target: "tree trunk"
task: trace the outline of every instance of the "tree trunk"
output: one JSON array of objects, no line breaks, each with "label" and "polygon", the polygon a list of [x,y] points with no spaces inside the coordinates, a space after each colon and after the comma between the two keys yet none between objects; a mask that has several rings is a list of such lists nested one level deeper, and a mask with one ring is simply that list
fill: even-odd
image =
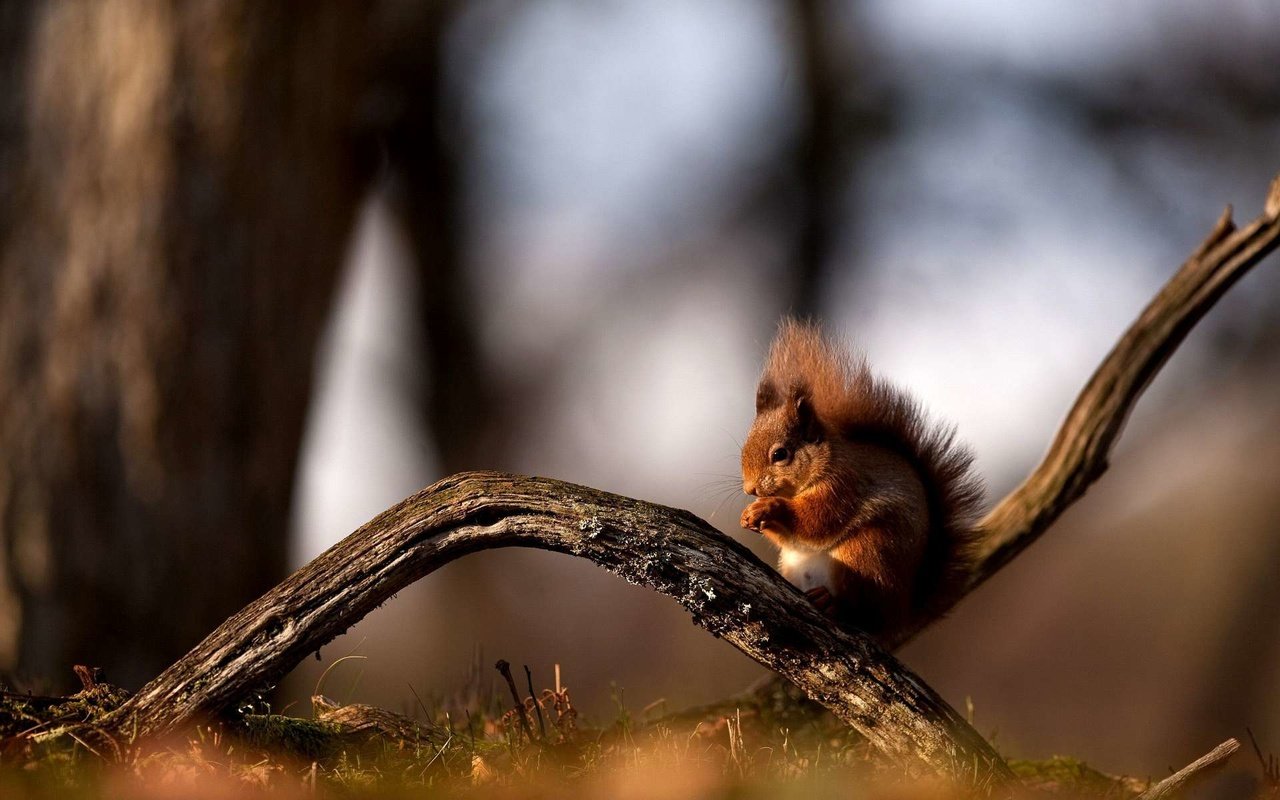
[{"label": "tree trunk", "polygon": [[348,134],[358,92],[363,13],[356,4],[92,1],[7,3],[0,17],[4,105],[0,106],[0,237],[0,524],[7,609],[0,660],[23,675],[67,675],[77,660],[104,666],[113,681],[134,686],[168,664],[226,616],[276,583],[285,570],[288,505],[310,387],[314,346],[328,307],[363,181]]}]

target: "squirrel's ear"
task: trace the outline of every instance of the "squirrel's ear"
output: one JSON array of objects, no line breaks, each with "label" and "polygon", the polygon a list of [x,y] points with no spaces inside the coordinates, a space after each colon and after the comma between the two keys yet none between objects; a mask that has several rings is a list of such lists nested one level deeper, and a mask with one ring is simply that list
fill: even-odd
[{"label": "squirrel's ear", "polygon": [[792,400],[795,416],[795,428],[798,435],[803,441],[815,442],[821,440],[822,430],[814,412],[811,400],[807,392],[800,390],[792,390]]},{"label": "squirrel's ear", "polygon": [[771,382],[767,381],[762,381],[759,385],[757,390],[755,403],[756,413],[758,414],[763,411],[776,406],[779,401],[777,390]]}]

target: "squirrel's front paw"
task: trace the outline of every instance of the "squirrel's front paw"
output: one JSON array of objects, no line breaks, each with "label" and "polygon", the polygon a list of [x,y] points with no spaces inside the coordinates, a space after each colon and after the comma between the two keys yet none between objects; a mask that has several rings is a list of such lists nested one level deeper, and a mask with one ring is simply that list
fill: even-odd
[{"label": "squirrel's front paw", "polygon": [[825,586],[818,586],[806,591],[805,594],[824,616],[830,619],[834,619],[836,612],[835,599],[830,592]]},{"label": "squirrel's front paw", "polygon": [[743,528],[763,533],[767,530],[774,533],[783,534],[787,533],[791,527],[792,513],[790,506],[785,499],[777,497],[764,497],[756,500],[745,509],[739,522]]}]

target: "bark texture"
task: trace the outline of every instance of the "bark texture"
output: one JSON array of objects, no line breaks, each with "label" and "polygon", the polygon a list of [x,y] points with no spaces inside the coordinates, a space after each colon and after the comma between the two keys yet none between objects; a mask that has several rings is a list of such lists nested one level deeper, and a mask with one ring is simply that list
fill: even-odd
[{"label": "bark texture", "polygon": [[[164,667],[235,609],[267,589],[284,574],[289,495],[310,387],[313,354],[363,183],[347,134],[357,97],[364,11],[356,4],[88,0],[5,3],[0,15],[5,100],[0,101],[0,196],[0,533],[6,618],[0,628],[0,667],[28,675],[59,676],[74,662],[101,664],[114,682],[137,685]],[[158,613],[179,601],[181,613]]]}]

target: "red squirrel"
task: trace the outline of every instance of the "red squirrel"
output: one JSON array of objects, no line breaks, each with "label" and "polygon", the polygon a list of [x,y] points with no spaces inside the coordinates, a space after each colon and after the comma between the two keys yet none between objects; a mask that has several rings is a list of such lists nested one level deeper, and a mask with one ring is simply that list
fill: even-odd
[{"label": "red squirrel", "polygon": [[741,527],[761,533],[780,548],[779,571],[835,621],[884,638],[948,601],[964,579],[975,537],[974,520],[983,489],[973,472],[971,452],[956,443],[953,429],[930,422],[911,395],[873,375],[865,360],[825,337],[817,325],[784,320],[770,349],[756,395],[756,416],[741,452],[743,491],[758,498],[742,512]]}]

